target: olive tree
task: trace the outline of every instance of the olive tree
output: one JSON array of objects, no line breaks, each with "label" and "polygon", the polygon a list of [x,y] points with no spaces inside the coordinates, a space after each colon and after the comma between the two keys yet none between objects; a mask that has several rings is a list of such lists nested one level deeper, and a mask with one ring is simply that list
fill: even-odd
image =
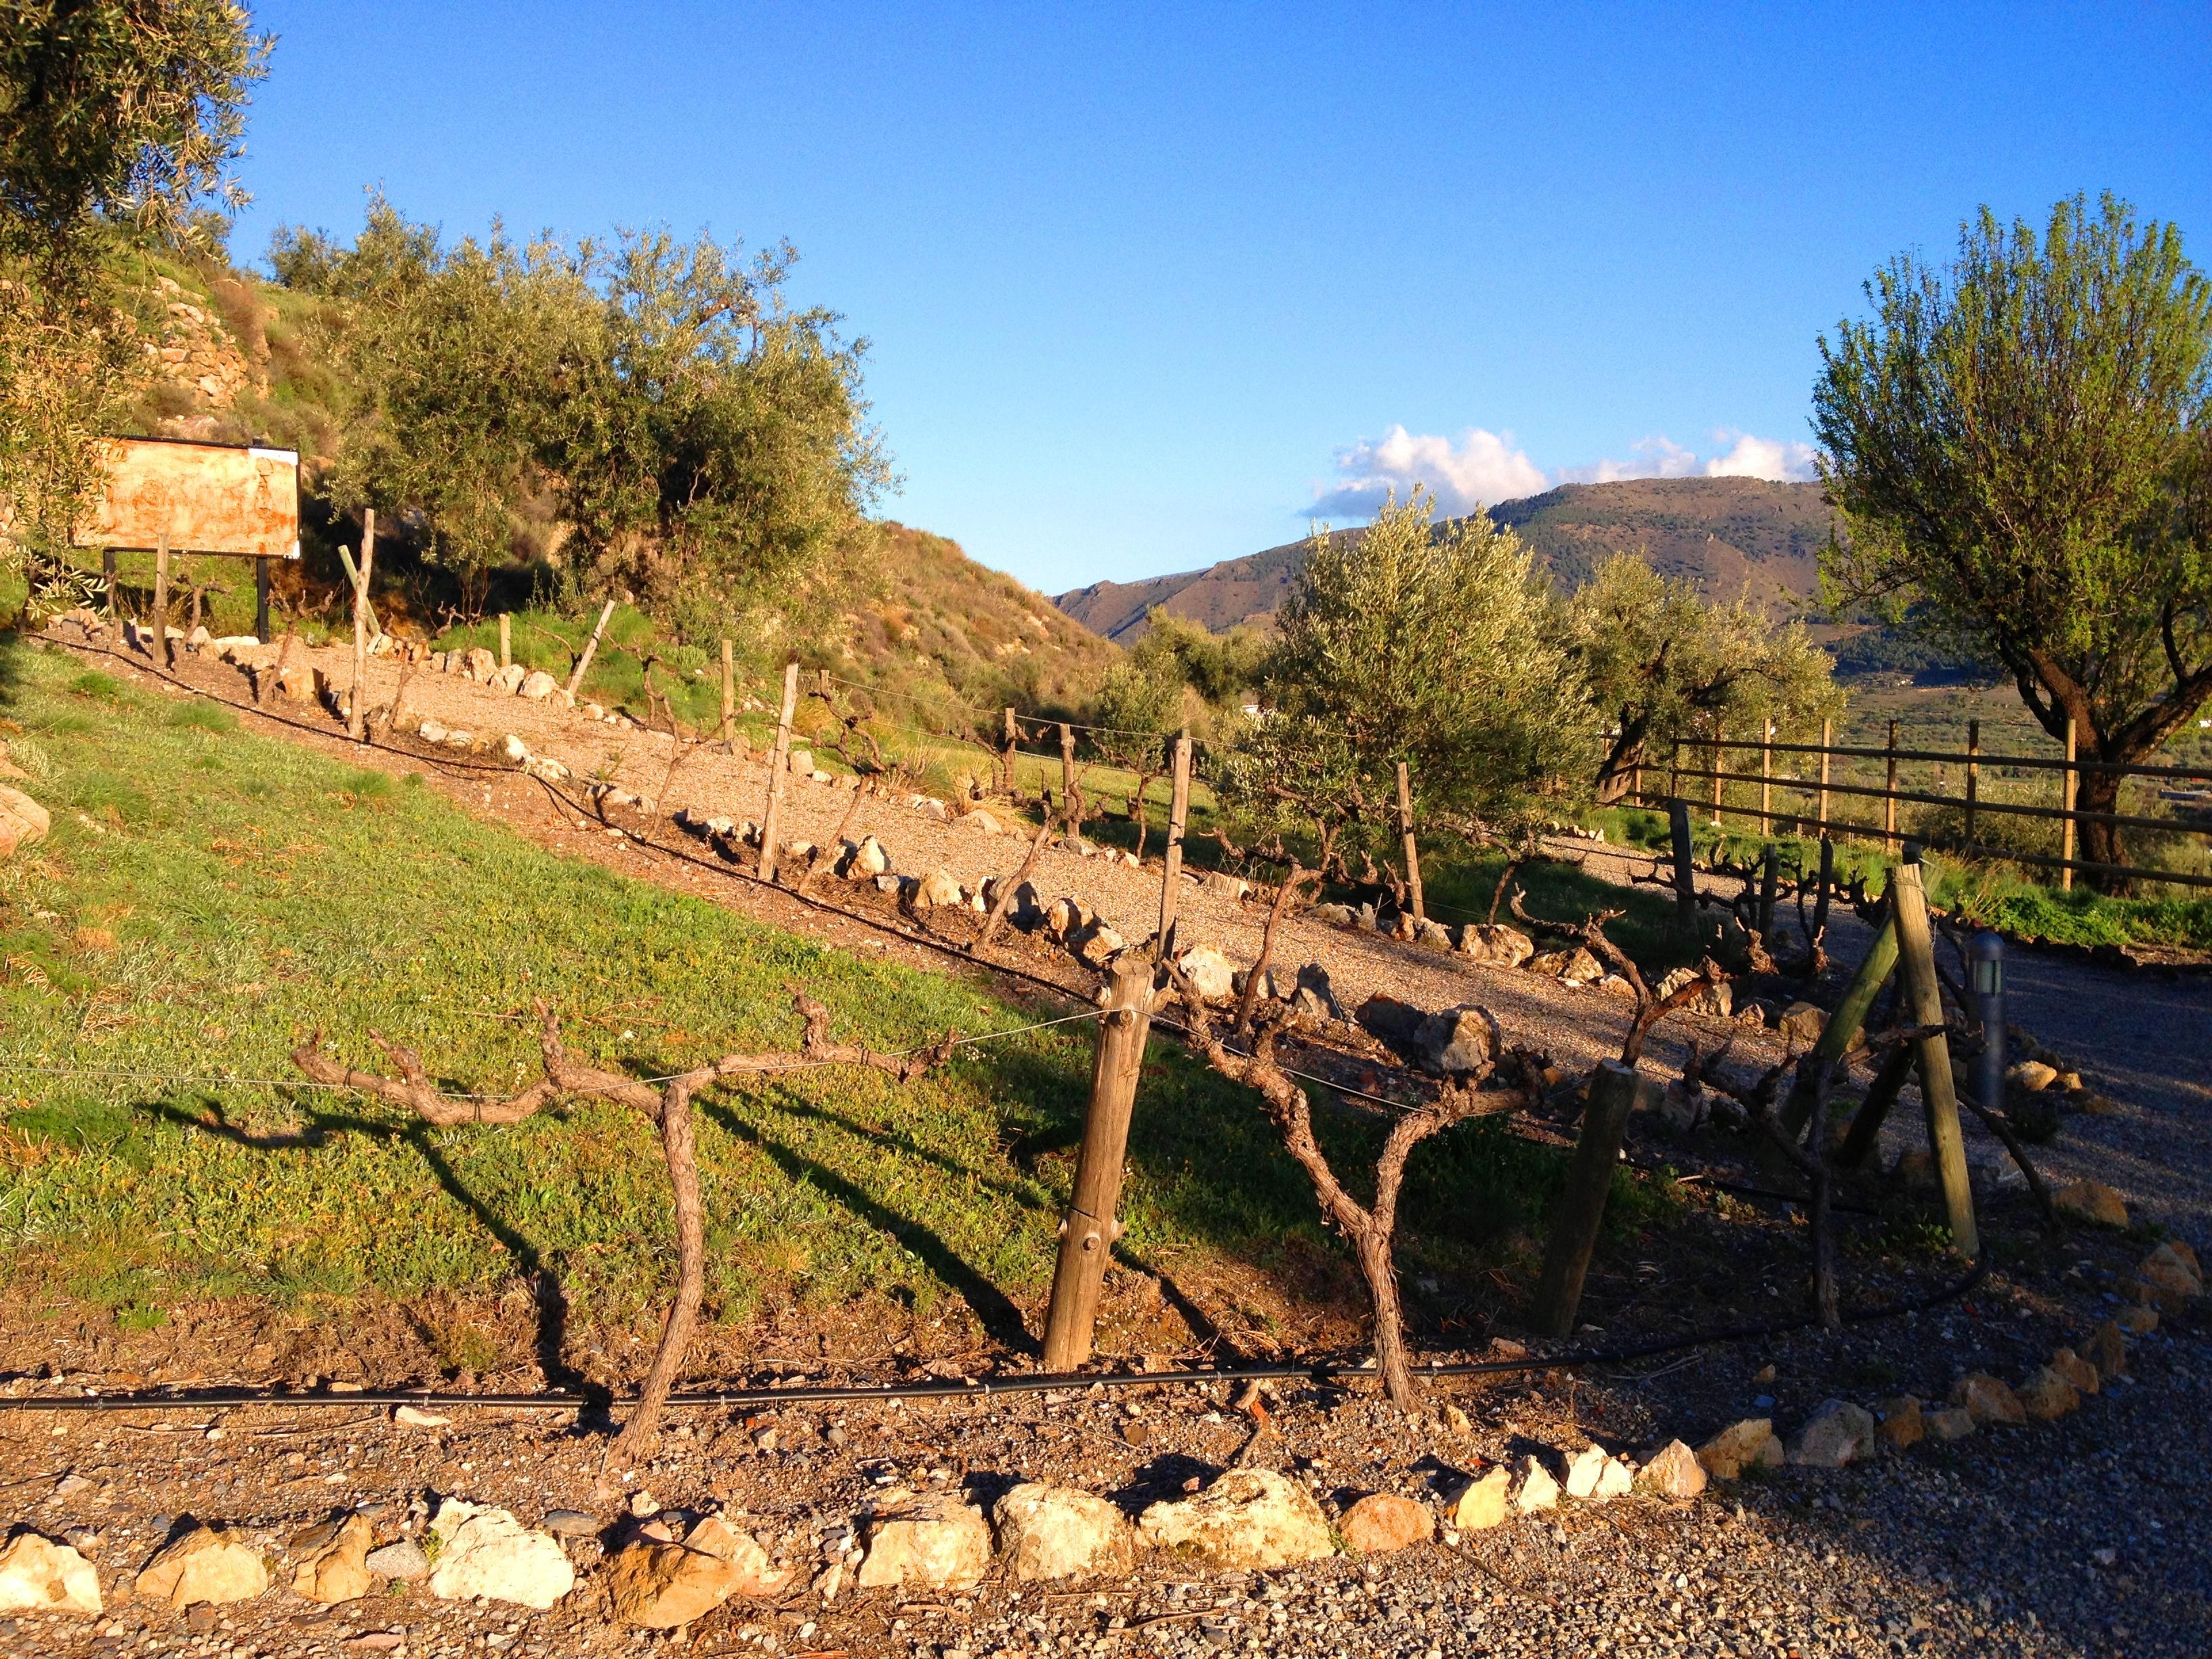
[{"label": "olive tree", "polygon": [[1745,598],[1726,604],[1709,604],[1689,580],[1662,577],[1642,557],[1619,553],[1605,562],[1565,605],[1565,636],[1601,714],[1615,727],[1600,757],[1595,779],[1597,799],[1607,803],[1621,799],[1651,748],[1708,732],[1716,720],[1741,732],[1759,728],[1771,717],[1784,737],[1803,735],[1839,709],[1843,698],[1833,683],[1833,660],[1816,646],[1800,621],[1778,624]]},{"label": "olive tree", "polygon": [[[2042,234],[2023,221],[2006,228],[1986,209],[1962,230],[1956,256],[1941,270],[1905,254],[1878,270],[1864,289],[1873,314],[1821,339],[1814,422],[1826,452],[1821,475],[1846,530],[1824,556],[1825,576],[1844,596],[1885,603],[1907,625],[2002,664],[2035,719],[2056,738],[2072,722],[2085,757],[2111,764],[2141,761],[2212,698],[2212,514],[2206,509],[2207,428],[2212,426],[2212,283],[2185,257],[2180,233],[2107,196],[2094,208],[2079,196],[2057,204]],[[2120,776],[2093,769],[2080,780],[2080,810],[2108,815],[2118,809]],[[2124,864],[2119,827],[2093,816],[2082,824],[2087,859]]]},{"label": "olive tree", "polygon": [[1226,778],[1233,805],[1265,825],[1339,830],[1334,851],[1372,851],[1389,845],[1397,763],[1406,762],[1424,814],[1473,826],[1526,816],[1546,786],[1583,769],[1595,723],[1580,672],[1553,627],[1549,595],[1519,538],[1480,514],[1436,528],[1431,499],[1418,489],[1408,501],[1389,500],[1361,537],[1334,539],[1317,530],[1278,617],[1279,636],[1258,674],[1262,714],[1240,746]]}]

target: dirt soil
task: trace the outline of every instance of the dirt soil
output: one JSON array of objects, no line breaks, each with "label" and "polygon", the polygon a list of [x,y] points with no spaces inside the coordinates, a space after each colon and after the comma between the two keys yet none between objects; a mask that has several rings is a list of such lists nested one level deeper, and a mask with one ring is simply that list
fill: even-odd
[{"label": "dirt soil", "polygon": [[[2059,1425],[1996,1431],[1830,1474],[1796,1468],[1676,1504],[1637,1496],[1364,1559],[1347,1556],[1277,1573],[1206,1577],[1150,1557],[1129,1581],[1040,1589],[992,1579],[970,1595],[820,1594],[808,1587],[845,1550],[854,1518],[896,1492],[954,1486],[985,1503],[1016,1478],[1064,1480],[1134,1508],[1227,1467],[1255,1430],[1228,1385],[1167,1384],[900,1404],[681,1412],[652,1465],[610,1480],[599,1416],[453,1407],[429,1429],[347,1401],[340,1386],[425,1383],[455,1392],[542,1387],[534,1368],[457,1377],[438,1363],[441,1322],[475,1319],[525,1352],[538,1310],[522,1286],[495,1307],[368,1307],[340,1326],[299,1324],[252,1308],[188,1309],[157,1332],[127,1332],[59,1304],[0,1312],[0,1368],[13,1398],[179,1383],[278,1381],[324,1401],[311,1408],[58,1415],[0,1407],[0,1520],[79,1538],[112,1600],[101,1621],[0,1618],[0,1653],[228,1655],[685,1653],[1449,1655],[1540,1653],[2197,1655],[2212,1650],[2212,1552],[2193,1502],[2212,1450],[2212,1355],[2201,1310],[2170,1317],[2132,1349],[2130,1372]],[[1995,1269],[1963,1299],[1829,1335],[1810,1329],[1635,1361],[1430,1384],[1423,1412],[1401,1419],[1359,1381],[1276,1385],[1258,1458],[1304,1480],[1333,1512],[1366,1490],[1433,1497],[1490,1461],[1590,1443],[1630,1450],[1769,1414],[1786,1433],[1824,1398],[1942,1397],[1969,1370],[2018,1378],[2061,1343],[2084,1345],[2146,1239],[2100,1232],[2039,1236],[2022,1197],[1991,1180],[1983,1189]],[[423,771],[453,799],[540,842],[842,945],[945,971],[980,973],[867,892],[830,881],[842,915],[749,882],[666,823],[674,806],[757,817],[766,781],[759,766],[695,752],[669,781],[670,740],[424,676],[420,711],[503,736],[656,801],[655,813],[586,815],[511,769],[478,772],[346,744],[326,714],[289,704],[282,732],[367,764]],[[564,1507],[590,1514],[600,1530],[568,1542],[580,1585],[552,1611],[440,1602],[404,1588],[326,1610],[284,1591],[191,1616],[118,1599],[153,1548],[185,1516],[233,1522],[280,1560],[296,1531],[349,1506],[398,1537],[441,1494],[508,1506],[527,1522]],[[1599,1260],[1577,1341],[1600,1345],[1802,1305],[1803,1224],[1793,1210],[1718,1189],[1745,1171],[1739,1144],[1642,1128],[1635,1155],[1704,1169],[1662,1261]],[[1324,963],[1346,1004],[1376,988],[1430,1007],[1480,1001],[1518,1042],[1577,1069],[1616,1049],[1628,1012],[1609,997],[1300,921],[1284,958]],[[2139,1115],[2069,1120],[2053,1165],[2094,1170],[2203,1245],[2203,1076],[2136,1052],[2100,1061],[2088,1018],[2068,1054]],[[739,1516],[796,1576],[775,1604],[732,1603],[670,1639],[614,1626],[599,1561],[655,1508]],[[1024,1369],[959,1310],[904,1332],[831,1319],[752,1330],[698,1355],[698,1371],[751,1386]],[[879,835],[903,872],[942,866],[968,884],[1018,864],[1022,844],[866,799],[850,833]],[[1132,1272],[1113,1280],[1120,1351],[1266,1357]],[[1131,939],[1152,931],[1158,876],[1052,851],[1036,878],[1042,894],[1080,893]],[[1906,1266],[1863,1231],[1844,1267],[1854,1304],[1934,1288],[1942,1263]],[[1055,951],[1012,939],[995,982],[1054,1006],[1046,981],[1083,995],[1096,981]],[[1260,917],[1187,886],[1184,934],[1249,957]],[[1654,1042],[1649,1066],[1672,1076],[1686,1042],[1734,1037],[1747,1069],[1782,1057],[1772,1034],[1692,1020]],[[793,835],[826,836],[850,799],[835,787],[794,784],[787,817]],[[1492,1335],[1495,1306],[1422,1309],[1426,1321],[1458,1317],[1463,1352],[1506,1358],[1524,1338]],[[187,657],[179,678],[240,703],[244,681],[228,667]],[[607,1370],[635,1376],[653,1333],[638,1331]],[[1330,1316],[1297,1334],[1334,1346],[1346,1329]]]}]

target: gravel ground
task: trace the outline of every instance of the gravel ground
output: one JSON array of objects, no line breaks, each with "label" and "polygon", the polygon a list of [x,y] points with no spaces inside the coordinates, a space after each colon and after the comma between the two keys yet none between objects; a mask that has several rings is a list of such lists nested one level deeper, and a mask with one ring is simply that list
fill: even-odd
[{"label": "gravel ground", "polygon": [[[595,1565],[623,1506],[598,1486],[602,1433],[563,1419],[467,1413],[435,1434],[399,1427],[380,1412],[292,1417],[257,1409],[180,1420],[0,1414],[0,1522],[88,1529],[105,1586],[127,1578],[178,1516],[235,1521],[271,1549],[337,1506],[369,1504],[384,1534],[406,1525],[427,1492],[506,1504],[530,1522],[556,1506],[586,1510],[608,1527],[602,1539],[572,1542],[580,1589],[549,1613],[393,1595],[319,1611],[281,1591],[194,1621],[124,1601],[100,1623],[0,1620],[0,1654],[253,1656],[638,1651],[927,1656],[1255,1653],[1339,1656],[1629,1653],[2197,1656],[2212,1651],[2212,1550],[2192,1502],[2212,1455],[2212,1348],[2194,1311],[2138,1343],[2124,1381],[2057,1425],[1986,1433],[1832,1474],[1793,1468],[1675,1506],[1636,1497],[1365,1560],[1345,1557],[1278,1573],[1196,1579],[1154,1558],[1130,1582],[1045,1592],[990,1582],[971,1595],[790,1595],[777,1607],[729,1607],[673,1641],[611,1627]],[[2036,1245],[2012,1206],[2004,1234],[2021,1242],[1972,1297],[1917,1318],[1696,1352],[1684,1358],[1454,1388],[1468,1426],[1397,1419],[1364,1393],[1286,1385],[1276,1457],[1333,1507],[1368,1489],[1430,1496],[1480,1462],[1531,1449],[1700,1438],[1740,1415],[1771,1413],[1784,1431],[1826,1396],[1940,1395],[1966,1370],[2021,1370],[2111,1311],[2110,1279],[2142,1251],[2142,1239],[2078,1233]],[[633,1484],[684,1510],[725,1504],[796,1568],[817,1565],[860,1505],[889,1486],[963,1485],[984,1499],[1018,1475],[1070,1480],[1134,1504],[1225,1466],[1246,1436],[1223,1390],[1146,1390],[692,1418]],[[2052,1169],[2096,1174],[2203,1243],[2204,981],[2147,981],[2022,954],[2013,979],[2024,1021],[2129,1107],[2120,1116],[2070,1119]],[[1480,1000],[1512,1036],[1578,1066],[1616,1048],[1626,1011],[1607,998],[1301,922],[1284,956],[1327,963],[1346,1001],[1382,988],[1428,1006]],[[761,769],[696,757],[666,787],[667,742],[445,682],[418,678],[424,713],[507,732],[586,775],[612,756],[614,779],[665,804],[757,817]],[[447,780],[441,787],[540,839],[854,945],[942,963],[934,955],[643,852],[600,826],[575,824],[514,780]],[[64,1333],[44,1311],[25,1309],[0,1339],[0,1364],[19,1377],[59,1354],[58,1383],[118,1387],[170,1334]],[[940,863],[967,882],[1015,865],[1020,847],[870,800],[860,817],[910,872]],[[1132,938],[1151,931],[1158,876],[1050,853],[1039,889],[1081,893]],[[1683,1228],[1712,1242],[1714,1288],[1776,1296],[1801,1270],[1764,1239],[1735,1260],[1744,1229],[1717,1200]],[[1249,955],[1259,917],[1194,890],[1183,896],[1188,935]],[[1585,1316],[1625,1328],[1645,1316],[1633,1263],[1594,1274]],[[841,791],[794,786],[792,833],[826,835],[847,804]],[[207,1340],[234,1356],[252,1345],[215,1330]],[[1745,1032],[1756,1064],[1772,1040]]]}]

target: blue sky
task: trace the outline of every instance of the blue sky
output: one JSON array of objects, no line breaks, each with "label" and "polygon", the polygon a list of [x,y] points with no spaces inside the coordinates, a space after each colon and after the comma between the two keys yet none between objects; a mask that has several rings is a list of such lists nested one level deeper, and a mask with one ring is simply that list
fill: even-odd
[{"label": "blue sky", "polygon": [[1347,523],[1387,484],[1422,477],[1454,508],[1575,478],[1715,469],[1802,475],[1817,333],[1859,306],[1858,284],[1895,251],[1945,252],[1977,204],[2039,218],[2058,196],[2111,189],[2182,227],[2200,264],[2212,266],[2212,5],[973,8],[289,1],[256,7],[280,42],[252,113],[235,255],[257,258],[280,222],[356,229],[367,186],[457,234],[489,223],[573,238],[643,223],[798,246],[797,299],[834,307],[870,344],[869,392],[903,483],[880,507],[1049,592],[1190,568],[1293,538],[1316,514]]}]

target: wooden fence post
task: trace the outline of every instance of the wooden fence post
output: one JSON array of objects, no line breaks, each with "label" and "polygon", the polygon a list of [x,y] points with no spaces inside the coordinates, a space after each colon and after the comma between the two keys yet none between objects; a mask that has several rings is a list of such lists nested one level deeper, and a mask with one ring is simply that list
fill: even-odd
[{"label": "wooden fence post", "polygon": [[1965,841],[1971,845],[1976,839],[1978,783],[1978,760],[1980,750],[1979,725],[1978,718],[1969,721],[1968,744],[1965,791]]},{"label": "wooden fence post", "polygon": [[512,665],[511,636],[511,613],[502,612],[499,616],[499,653],[501,668],[504,670]]},{"label": "wooden fence post", "polygon": [[1890,889],[1902,987],[1915,1025],[1937,1027],[1936,1033],[1916,1042],[1922,1090],[1956,1251],[1970,1261],[1979,1255],[1978,1237],[1947,1038],[1942,1033],[1944,1017],[1920,866],[1906,863],[1892,866]]},{"label": "wooden fence post", "polygon": [[572,702],[577,695],[616,604],[615,600],[608,599],[605,603],[584,648],[573,668],[566,690]]},{"label": "wooden fence post", "polygon": [[1571,1334],[1628,1120],[1644,1083],[1632,1068],[1611,1060],[1601,1062],[1592,1079],[1585,1115],[1555,1217],[1534,1305],[1532,1325],[1540,1334],[1560,1338]]},{"label": "wooden fence post", "polygon": [[158,534],[157,542],[154,606],[155,658],[167,667],[174,665],[168,642],[168,599],[170,560],[168,532],[165,529]]},{"label": "wooden fence post", "polygon": [[1771,840],[1765,845],[1763,852],[1761,880],[1757,910],[1759,930],[1762,941],[1771,937],[1778,898],[1779,859],[1778,849]]},{"label": "wooden fence post", "polygon": [[2077,797],[2075,763],[2077,757],[2077,732],[2075,718],[2069,714],[2066,722],[2064,744],[2065,765],[2062,774],[2061,867],[2060,877],[2062,890],[2071,890],[2074,873],[2071,866],[2075,849],[2075,824],[2074,816]]},{"label": "wooden fence post", "polygon": [[1761,834],[1771,836],[1772,831],[1771,797],[1772,747],[1775,732],[1775,723],[1770,716],[1765,720],[1761,754]]},{"label": "wooden fence post", "polygon": [[1043,1366],[1049,1372],[1071,1371],[1090,1358],[1103,1274],[1112,1244],[1121,1230],[1114,1218],[1122,1177],[1134,1097],[1149,1029],[1154,964],[1132,951],[1116,962],[1105,1011],[1099,1020],[1091,1090],[1075,1172],[1070,1207],[1063,1222],[1044,1337]]},{"label": "wooden fence post", "polygon": [[106,612],[111,620],[118,615],[116,592],[118,576],[118,556],[115,549],[109,547],[102,550],[102,576],[106,592]]},{"label": "wooden fence post", "polygon": [[1164,860],[1158,938],[1158,959],[1167,961],[1172,955],[1188,799],[1192,745],[1187,727],[1177,735],[1173,752],[1171,809]]},{"label": "wooden fence post", "polygon": [[1692,826],[1688,803],[1678,797],[1670,801],[1670,828],[1678,922],[1686,935],[1695,934],[1697,921],[1697,906]]},{"label": "wooden fence post", "polygon": [[1897,821],[1898,748],[1899,722],[1892,719],[1887,724],[1887,751],[1886,784],[1883,805],[1884,822],[1884,847],[1887,853],[1894,855],[1898,849]]},{"label": "wooden fence post", "polygon": [[1425,915],[1410,793],[1408,766],[1402,761],[1396,763],[1396,782],[1398,817],[1413,916],[1417,921],[1425,920]]},{"label": "wooden fence post", "polygon": [[720,664],[721,669],[719,741],[726,747],[733,741],[735,703],[734,690],[733,641],[726,637],[720,640]]},{"label": "wooden fence post", "polygon": [[1065,832],[1073,836],[1079,833],[1079,824],[1074,821],[1076,784],[1073,732],[1069,723],[1062,722],[1058,726],[1061,763],[1062,798],[1062,817]]},{"label": "wooden fence post", "polygon": [[255,560],[256,608],[255,638],[264,644],[268,641],[270,611],[270,559],[265,556],[257,556]]},{"label": "wooden fence post", "polygon": [[1827,833],[1832,755],[1833,738],[1833,722],[1832,719],[1824,719],[1821,732],[1820,775],[1817,807],[1817,814],[1825,836]]},{"label": "wooden fence post", "polygon": [[1018,738],[1018,729],[1014,708],[1008,705],[1003,711],[1002,749],[1001,758],[1005,791],[1010,799],[1018,800],[1016,775],[1016,758]]},{"label": "wooden fence post", "polygon": [[354,616],[354,666],[348,709],[348,735],[356,742],[366,738],[367,678],[370,583],[372,580],[375,533],[375,512],[372,507],[365,510],[360,563],[356,588]]},{"label": "wooden fence post", "polygon": [[775,878],[781,811],[788,762],[791,732],[797,701],[799,665],[795,659],[787,663],[778,725],[769,763],[769,788],[762,829],[762,845],[757,869],[761,880],[772,883]]}]

